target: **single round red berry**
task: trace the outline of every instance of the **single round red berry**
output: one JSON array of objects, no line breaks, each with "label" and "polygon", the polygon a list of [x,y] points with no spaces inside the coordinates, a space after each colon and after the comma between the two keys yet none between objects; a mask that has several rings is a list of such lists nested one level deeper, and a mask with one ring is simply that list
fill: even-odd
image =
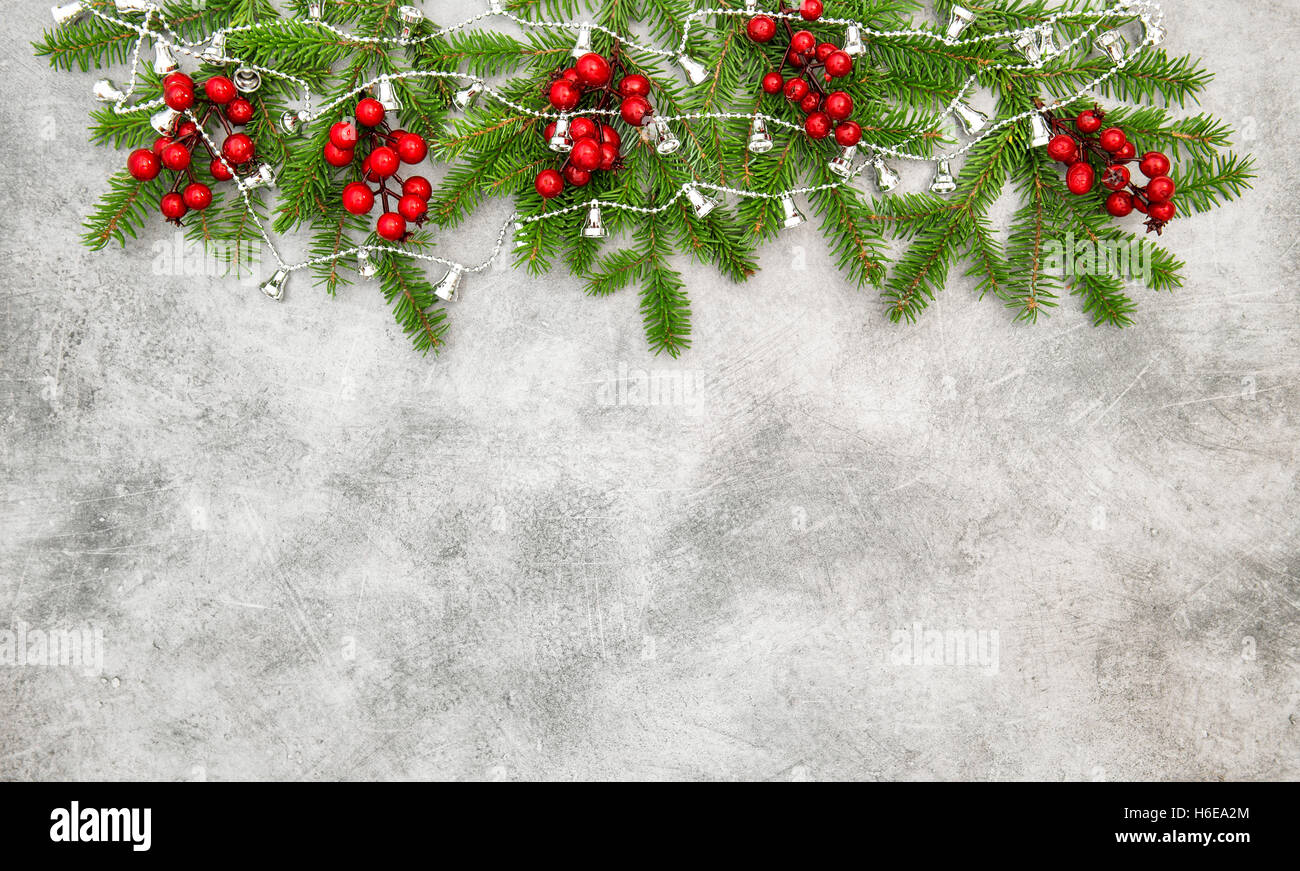
[{"label": "single round red berry", "polygon": [[148,181],[157,177],[161,170],[161,163],[157,155],[146,149],[139,149],[132,152],[128,159],[128,171],[132,177],[140,181]]},{"label": "single round red berry", "polygon": [[166,136],[161,136],[155,139],[152,148],[154,154],[160,157],[165,148],[172,144],[174,140],[170,137]]},{"label": "single round red berry", "polygon": [[1161,152],[1149,152],[1143,155],[1139,168],[1145,177],[1150,179],[1160,176],[1166,176],[1170,172],[1171,166],[1169,158]]},{"label": "single round red berry", "polygon": [[593,88],[601,88],[608,84],[612,75],[610,64],[602,55],[591,51],[578,59],[574,68],[582,85]]},{"label": "single round red berry", "polygon": [[575,142],[569,157],[569,161],[580,169],[590,172],[599,168],[601,160],[601,152],[599,143],[593,138],[588,137]]},{"label": "single round red berry", "polygon": [[164,77],[162,83],[164,90],[179,85],[193,90],[195,86],[193,79],[187,74],[178,71],[171,73]]},{"label": "single round red berry", "polygon": [[600,170],[611,170],[620,157],[620,151],[618,146],[610,142],[606,141],[600,144],[601,154]]},{"label": "single round red berry", "polygon": [[553,169],[545,169],[538,174],[535,181],[535,189],[540,196],[549,199],[558,196],[564,190],[564,181],[559,172]]},{"label": "single round red berry", "polygon": [[381,103],[376,99],[367,97],[358,102],[354,114],[358,122],[364,126],[375,127],[382,123],[386,115],[386,111]]},{"label": "single round red berry", "polygon": [[800,109],[806,114],[810,114],[821,108],[822,99],[820,94],[811,91],[800,100],[799,105]]},{"label": "single round red berry", "polygon": [[570,163],[564,168],[563,177],[567,183],[576,187],[582,187],[588,184],[591,178],[591,172],[580,168]]},{"label": "single round red berry", "polygon": [[621,137],[617,130],[608,124],[602,124],[600,131],[600,140],[606,144],[611,144],[616,150],[621,144]]},{"label": "single round red berry", "polygon": [[844,121],[836,126],[835,131],[835,137],[838,144],[845,147],[856,145],[861,141],[862,132],[859,124],[853,121]]},{"label": "single round red berry", "polygon": [[385,146],[381,146],[374,149],[368,157],[371,172],[382,178],[388,178],[397,172],[400,167],[400,158],[394,150]]},{"label": "single round red berry", "polygon": [[428,201],[432,194],[432,190],[430,182],[425,178],[421,176],[412,176],[407,178],[403,185],[402,191],[404,195],[416,196],[423,200]]},{"label": "single round red berry", "polygon": [[193,122],[189,121],[184,121],[177,129],[176,137],[179,141],[194,136],[198,131],[197,125]]},{"label": "single round red berry", "polygon": [[409,164],[416,164],[424,160],[428,153],[428,146],[423,137],[413,133],[405,133],[398,141],[396,150],[402,162]]},{"label": "single round red berry", "polygon": [[249,123],[252,119],[254,114],[254,108],[251,102],[243,98],[235,98],[226,107],[226,116],[233,124],[242,125]]},{"label": "single round red berry", "polygon": [[409,221],[414,222],[421,220],[428,211],[428,207],[426,201],[418,197],[411,195],[406,195],[401,198],[398,204],[398,211],[402,217]]},{"label": "single round red berry", "polygon": [[205,93],[210,101],[219,105],[226,105],[236,97],[237,92],[232,81],[228,77],[218,75],[210,78],[204,84]]},{"label": "single round red berry", "polygon": [[1098,141],[1099,145],[1105,150],[1112,153],[1120,151],[1127,142],[1127,138],[1123,131],[1117,127],[1111,127],[1102,132],[1099,136]]},{"label": "single round red berry", "polygon": [[561,77],[573,84],[577,85],[580,84],[580,76],[575,68],[570,67],[562,71]]},{"label": "single round red berry", "polygon": [[1153,203],[1165,202],[1173,198],[1176,189],[1173,180],[1166,176],[1157,176],[1149,181],[1146,188],[1147,197]]},{"label": "single round red berry", "polygon": [[638,127],[642,125],[646,117],[651,111],[651,106],[645,99],[639,96],[634,96],[624,99],[620,107],[620,114],[623,120],[631,126]]},{"label": "single round red berry", "polygon": [[218,181],[228,181],[234,178],[233,173],[222,160],[218,158],[214,158],[209,165],[209,170],[214,179]]},{"label": "single round red berry", "polygon": [[195,95],[193,88],[182,84],[175,84],[167,87],[164,96],[164,102],[170,108],[177,111],[184,111],[189,109],[194,105]]},{"label": "single round red berry", "polygon": [[826,138],[829,134],[831,130],[832,121],[826,113],[818,111],[813,113],[808,116],[805,122],[805,129],[807,133],[811,138],[820,140]]},{"label": "single round red berry", "polygon": [[354,148],[358,140],[358,132],[354,124],[347,121],[339,121],[331,126],[329,133],[329,140],[337,149],[350,150]]},{"label": "single round red berry", "polygon": [[1095,172],[1092,166],[1086,161],[1079,161],[1071,166],[1067,172],[1067,186],[1070,192],[1076,195],[1085,195],[1092,190],[1095,180]]},{"label": "single round red berry", "polygon": [[808,94],[810,89],[808,83],[802,79],[798,78],[792,78],[785,85],[784,92],[786,99],[792,102],[798,103]]},{"label": "single round red berry", "polygon": [[774,38],[777,29],[775,21],[766,15],[759,15],[750,19],[746,26],[746,33],[752,41],[759,43],[768,43]]},{"label": "single round red berry", "polygon": [[353,162],[355,152],[351,149],[345,149],[339,148],[331,142],[327,142],[323,148],[323,154],[326,161],[329,165],[336,167],[341,167],[346,166]]},{"label": "single round red berry", "polygon": [[806,60],[803,55],[800,54],[792,49],[790,49],[786,55],[786,62],[792,66],[798,68],[805,66]]},{"label": "single round red berry", "polygon": [[372,209],[375,199],[373,192],[366,184],[359,182],[352,182],[345,186],[342,193],[342,204],[349,213],[356,215],[366,214]]},{"label": "single round red berry", "polygon": [[782,76],[776,72],[769,72],[762,78],[762,87],[765,92],[769,94],[775,94],[780,92],[784,87],[785,82]]},{"label": "single round red berry", "polygon": [[1125,191],[1116,191],[1108,196],[1105,203],[1105,207],[1108,213],[1113,216],[1119,218],[1125,217],[1133,212],[1134,208],[1134,199],[1132,195]]},{"label": "single round red berry", "polygon": [[1047,148],[1048,153],[1051,158],[1062,163],[1069,163],[1074,161],[1078,154],[1078,145],[1073,138],[1065,134],[1059,134],[1050,141]]},{"label": "single round red berry", "polygon": [[621,81],[619,87],[619,94],[625,98],[635,96],[645,97],[649,95],[650,91],[650,82],[645,76],[638,74],[633,74],[624,77]]},{"label": "single round red berry", "polygon": [[817,45],[815,52],[815,56],[818,61],[824,62],[828,56],[838,50],[838,47],[832,43],[824,42]]},{"label": "single round red berry", "polygon": [[819,19],[823,13],[823,4],[822,0],[804,0],[800,10],[801,15],[805,20],[812,21]]},{"label": "single round red berry", "polygon": [[842,91],[836,91],[826,97],[825,110],[832,119],[839,121],[845,120],[852,115],[854,108],[854,101],[850,95]]},{"label": "single round red berry", "polygon": [[852,58],[846,53],[841,50],[837,50],[828,56],[825,60],[826,73],[835,78],[843,77],[848,75],[852,72],[853,66]]},{"label": "single round red berry", "polygon": [[553,137],[556,127],[556,122],[552,121],[546,125],[546,126],[543,130],[543,138],[548,141]]},{"label": "single round red berry", "polygon": [[1154,202],[1149,205],[1149,216],[1159,222],[1167,222],[1173,220],[1176,214],[1176,205],[1171,201]]},{"label": "single round red berry", "polygon": [[1132,142],[1126,142],[1121,149],[1114,154],[1114,161],[1130,161],[1136,158],[1137,155],[1136,148]]},{"label": "single round red berry", "polygon": [[1113,191],[1119,191],[1128,186],[1130,179],[1130,173],[1127,167],[1121,164],[1113,164],[1108,166],[1103,176],[1103,185]]},{"label": "single round red berry", "polygon": [[195,182],[186,186],[183,192],[183,199],[186,206],[190,209],[198,211],[204,210],[211,205],[213,198],[212,191],[206,184]]},{"label": "single round red berry", "polygon": [[232,164],[241,165],[251,160],[255,154],[254,142],[246,134],[236,133],[226,138],[222,148],[223,155]]},{"label": "single round red berry", "polygon": [[569,133],[571,139],[575,142],[581,139],[588,138],[595,138],[599,132],[597,126],[591,119],[584,117],[578,117],[571,120]]},{"label": "single round red berry", "polygon": [[1091,134],[1096,132],[1101,129],[1102,123],[1102,116],[1095,110],[1086,110],[1079,115],[1076,119],[1076,128],[1081,132],[1087,134]]},{"label": "single round red berry", "polygon": [[564,78],[552,83],[549,92],[549,100],[552,106],[561,111],[568,111],[577,106],[581,96],[580,88]]},{"label": "single round red berry", "polygon": [[810,31],[802,30],[797,32],[791,37],[790,44],[791,49],[800,54],[806,54],[814,50],[817,43],[815,36]]},{"label": "single round red berry", "polygon": [[387,212],[380,216],[376,225],[376,232],[380,237],[390,241],[398,241],[406,235],[406,220],[402,215],[392,212]]},{"label": "single round red berry", "polygon": [[183,145],[178,143],[173,143],[164,149],[161,156],[162,164],[170,170],[179,172],[187,169],[191,162],[191,151]]},{"label": "single round red berry", "polygon": [[178,220],[185,215],[188,209],[181,194],[174,192],[169,192],[162,197],[160,201],[160,209],[163,215],[168,219],[173,221]]},{"label": "single round red berry", "polygon": [[1135,210],[1143,214],[1148,214],[1149,208],[1142,198],[1134,196],[1133,199],[1133,206]]}]

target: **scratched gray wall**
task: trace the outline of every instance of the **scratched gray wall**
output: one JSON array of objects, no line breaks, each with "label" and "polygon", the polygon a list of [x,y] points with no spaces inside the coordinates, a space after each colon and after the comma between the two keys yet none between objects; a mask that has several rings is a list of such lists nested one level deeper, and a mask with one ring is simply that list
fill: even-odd
[{"label": "scratched gray wall", "polygon": [[[330,301],[299,280],[279,306],[233,280],[175,273],[161,226],[126,249],[92,255],[76,243],[82,214],[126,156],[84,142],[91,75],[48,73],[26,45],[48,19],[47,3],[17,0],[0,39],[7,152],[1,167],[0,629],[13,639],[77,628],[102,641],[102,667],[0,664],[0,777],[8,779],[460,778],[1037,779],[1291,778],[1300,774],[1296,445],[1300,435],[1294,125],[1273,115],[1296,111],[1294,57],[1300,13],[1294,2],[1169,2],[1172,48],[1200,54],[1219,75],[1203,106],[1241,125],[1263,169],[1257,191],[1243,204],[1175,226],[1168,243],[1188,263],[1189,287],[1173,295],[1144,293],[1133,330],[1091,329],[1072,301],[1039,327],[1019,326],[957,279],[917,326],[888,325],[875,299],[839,279],[814,228],[792,232],[762,252],[763,272],[743,288],[690,269],[696,347],[677,362],[646,354],[634,293],[593,301],[570,279],[536,280],[501,269],[469,282],[441,359],[414,356],[373,288],[351,288]],[[447,242],[478,257],[505,212],[491,210]],[[667,406],[636,402],[642,377],[679,390]]]}]

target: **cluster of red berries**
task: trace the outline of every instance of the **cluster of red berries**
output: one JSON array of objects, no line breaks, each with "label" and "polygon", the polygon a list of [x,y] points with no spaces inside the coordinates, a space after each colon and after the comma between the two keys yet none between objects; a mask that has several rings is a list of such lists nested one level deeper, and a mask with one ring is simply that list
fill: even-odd
[{"label": "cluster of red berries", "polygon": [[[1147,228],[1159,234],[1177,212],[1173,197],[1177,186],[1169,176],[1171,161],[1162,152],[1149,152],[1138,158],[1136,148],[1119,127],[1104,127],[1105,113],[1098,108],[1084,111],[1071,121],[1049,118],[1049,123],[1056,134],[1047,145],[1049,157],[1068,166],[1066,181],[1068,189],[1075,195],[1087,195],[1095,189],[1098,175],[1089,157],[1097,158],[1104,166],[1100,181],[1102,186],[1111,191],[1105,202],[1106,211],[1115,218],[1125,217],[1136,211],[1148,215]],[[1134,183],[1128,164],[1135,162],[1147,182],[1143,187]],[[1071,123],[1074,129],[1070,130],[1066,125]]]},{"label": "cluster of red berries", "polygon": [[[380,101],[364,97],[355,108],[355,123],[349,118],[331,125],[323,152],[326,162],[335,167],[349,166],[356,160],[356,148],[364,146],[365,152],[360,168],[363,181],[347,183],[342,192],[342,204],[349,213],[359,215],[371,213],[377,196],[381,199],[383,211],[376,221],[375,233],[388,241],[401,241],[408,233],[408,222],[420,226],[425,219],[432,190],[430,182],[422,176],[401,177],[398,172],[402,164],[418,164],[426,158],[429,146],[422,136],[403,130],[391,130],[385,121],[386,111]],[[364,137],[358,129],[358,124],[366,129]],[[397,188],[389,188],[390,178]]]},{"label": "cluster of red berries", "polygon": [[[128,173],[137,180],[148,181],[158,177],[164,168],[176,174],[172,189],[160,199],[159,207],[164,217],[175,224],[190,210],[200,211],[209,207],[214,199],[211,186],[196,180],[192,164],[194,150],[201,145],[207,154],[209,174],[218,182],[234,179],[230,166],[245,167],[256,157],[253,140],[246,134],[233,132],[233,126],[243,126],[252,120],[255,110],[249,101],[239,96],[234,83],[224,76],[213,76],[203,83],[204,100],[198,97],[193,79],[184,73],[174,71],[163,80],[164,103],[176,113],[189,111],[199,119],[198,123],[189,120],[174,122],[170,130],[157,138],[151,149],[136,149],[128,158]],[[219,120],[225,134],[219,158],[199,131],[213,118]]]},{"label": "cluster of red berries", "polygon": [[[806,29],[794,32],[787,21],[783,21],[789,38],[789,45],[782,61],[781,71],[769,71],[761,81],[763,90],[770,95],[783,93],[786,99],[798,106],[805,114],[805,131],[813,139],[824,139],[833,131],[837,142],[844,147],[860,143],[862,133],[860,125],[851,120],[855,102],[849,94],[841,90],[830,90],[830,83],[851,73],[853,69],[852,56],[830,42],[818,43],[814,34]],[[757,15],[747,22],[747,34],[754,42],[766,44],[774,40],[778,29],[776,21],[767,15]],[[824,8],[821,0],[804,0],[799,13],[806,20],[813,21],[821,17]],[[800,71],[787,80],[783,75],[786,65]],[[780,11],[788,11],[783,4]]]},{"label": "cluster of red berries", "polygon": [[[615,171],[621,167],[620,147],[622,138],[612,126],[581,116],[563,120],[568,129],[561,129],[560,122],[551,122],[543,129],[543,136],[553,149],[566,154],[560,169],[549,168],[541,170],[535,178],[535,189],[540,196],[549,199],[560,195],[567,185],[582,187],[589,183],[594,173],[601,171]],[[611,86],[617,68],[621,68],[616,47],[611,61],[598,53],[588,52],[579,57],[572,67],[556,71],[546,86],[547,97],[552,106],[563,113],[577,108],[585,94],[599,93],[594,109],[604,109],[615,96],[621,99],[620,114],[628,124],[639,127],[652,112],[648,98],[650,83],[646,77],[638,74],[624,76],[616,89]]]}]

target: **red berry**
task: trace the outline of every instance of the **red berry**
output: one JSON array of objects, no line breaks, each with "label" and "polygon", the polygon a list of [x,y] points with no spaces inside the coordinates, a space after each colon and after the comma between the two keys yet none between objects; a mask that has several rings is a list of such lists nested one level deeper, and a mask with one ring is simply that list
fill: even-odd
[{"label": "red berry", "polygon": [[852,72],[853,66],[852,58],[846,53],[841,50],[837,50],[828,56],[825,60],[826,73],[833,77],[838,78],[846,76]]},{"label": "red berry", "polygon": [[432,194],[432,190],[430,182],[425,178],[421,176],[412,176],[407,178],[403,185],[403,194],[406,195],[416,196],[423,200],[428,201]]},{"label": "red berry", "polygon": [[234,177],[233,173],[221,159],[217,158],[212,160],[209,166],[209,170],[214,179],[218,181],[229,181]]},{"label": "red berry", "polygon": [[800,11],[801,15],[805,20],[812,21],[817,20],[823,13],[823,4],[822,0],[804,0]]},{"label": "red berry", "polygon": [[577,86],[565,79],[560,79],[552,83],[549,92],[549,100],[552,106],[561,111],[568,111],[577,106],[581,96],[581,91]]},{"label": "red berry", "polygon": [[832,119],[839,121],[845,120],[852,115],[854,108],[854,101],[850,95],[842,91],[836,91],[827,96],[825,103],[825,110]]},{"label": "red berry", "polygon": [[633,74],[624,77],[621,81],[619,87],[619,94],[625,98],[635,96],[645,97],[649,95],[650,91],[650,82],[645,76],[638,74]]},{"label": "red berry", "polygon": [[390,241],[398,241],[406,235],[406,219],[397,213],[387,212],[380,216],[376,225],[376,233],[381,237]]},{"label": "red berry", "polygon": [[1153,203],[1159,203],[1169,201],[1175,194],[1175,183],[1168,176],[1158,176],[1149,181],[1146,188],[1147,197]]},{"label": "red berry", "polygon": [[601,160],[599,169],[604,170],[611,170],[620,157],[620,152],[618,146],[607,141],[601,143],[600,147],[601,151]]},{"label": "red berry", "polygon": [[1143,174],[1150,179],[1160,176],[1166,176],[1170,172],[1171,164],[1167,156],[1159,152],[1149,152],[1143,155],[1139,168]]},{"label": "red berry", "polygon": [[159,136],[152,145],[152,150],[155,155],[160,157],[165,148],[173,143],[173,138],[166,136]]},{"label": "red berry", "polygon": [[564,168],[563,177],[567,183],[576,187],[582,187],[589,183],[591,176],[591,172],[570,164]]},{"label": "red berry", "polygon": [[188,210],[188,209],[181,194],[174,192],[169,192],[162,197],[160,201],[160,209],[162,213],[167,219],[175,221],[181,218]]},{"label": "red berry", "polygon": [[398,140],[396,151],[402,162],[409,164],[415,164],[424,160],[428,153],[428,147],[426,142],[419,134],[407,133]]},{"label": "red berry", "polygon": [[353,162],[355,152],[351,149],[345,149],[339,148],[331,142],[327,142],[323,148],[323,154],[327,163],[335,167],[341,167],[346,166]]},{"label": "red berry", "polygon": [[1103,176],[1103,185],[1113,191],[1119,191],[1128,186],[1130,179],[1130,174],[1128,168],[1121,164],[1113,164],[1108,166]]},{"label": "red berry", "polygon": [[824,62],[828,56],[836,51],[839,48],[830,42],[824,42],[817,45],[815,52],[815,56],[818,61]]},{"label": "red berry", "polygon": [[615,128],[607,124],[601,124],[600,138],[603,143],[610,144],[616,149],[621,145],[621,137]]},{"label": "red berry", "polygon": [[805,66],[806,61],[803,56],[791,49],[786,53],[786,62],[790,65],[797,68]]},{"label": "red berry", "polygon": [[564,190],[564,181],[559,172],[553,169],[546,169],[539,173],[535,181],[535,189],[540,196],[549,199],[557,196]]},{"label": "red berry", "polygon": [[1067,173],[1067,186],[1070,192],[1076,195],[1085,195],[1092,190],[1095,179],[1095,172],[1092,166],[1086,161],[1079,161],[1070,167]]},{"label": "red berry", "polygon": [[237,133],[226,138],[222,148],[223,155],[231,164],[240,165],[246,163],[253,158],[255,151],[253,140],[245,134]]},{"label": "red berry", "polygon": [[195,86],[193,79],[188,74],[179,71],[168,74],[163,78],[162,83],[164,90],[176,85],[187,87],[193,90]]},{"label": "red berry", "polygon": [[775,94],[780,92],[783,88],[785,83],[783,78],[778,72],[769,72],[762,78],[762,87],[765,92],[769,94]]},{"label": "red berry", "polygon": [[646,116],[651,112],[650,104],[643,98],[639,96],[634,96],[624,99],[620,107],[620,114],[623,120],[631,126],[638,127],[642,125]]},{"label": "red berry", "polygon": [[805,129],[807,133],[811,138],[820,140],[828,136],[831,130],[831,126],[832,122],[829,116],[823,112],[814,112],[808,116],[805,122]]},{"label": "red berry", "polygon": [[185,171],[191,164],[191,153],[189,149],[178,143],[173,143],[164,149],[161,156],[162,164],[172,171]]},{"label": "red berry", "polygon": [[609,83],[612,73],[609,62],[601,55],[591,51],[578,59],[574,67],[579,81],[585,86],[595,88],[601,88]]},{"label": "red berry", "polygon": [[421,220],[428,211],[428,207],[426,201],[418,197],[411,195],[406,195],[401,198],[398,205],[398,211],[402,217],[409,221],[414,222]]},{"label": "red berry", "polygon": [[1105,207],[1108,213],[1114,217],[1121,218],[1131,214],[1134,209],[1134,198],[1130,193],[1123,191],[1117,191],[1109,195],[1105,203]]},{"label": "red berry", "polygon": [[243,98],[235,98],[227,105],[225,110],[227,117],[233,124],[240,125],[246,124],[252,120],[254,113],[254,108],[250,101]]},{"label": "red berry", "polygon": [[787,100],[796,103],[800,101],[808,94],[810,89],[808,83],[802,79],[798,78],[794,78],[787,81],[784,89],[784,93]]},{"label": "red berry", "polygon": [[375,201],[374,194],[366,184],[359,182],[352,182],[345,186],[342,193],[342,204],[349,213],[356,215],[367,214],[372,208]]},{"label": "red berry", "polygon": [[382,123],[386,114],[384,107],[376,99],[367,97],[359,101],[355,110],[354,115],[359,123],[368,127],[375,127]]},{"label": "red berry", "polygon": [[1078,154],[1078,145],[1073,138],[1065,134],[1059,134],[1050,141],[1047,148],[1049,156],[1055,160],[1064,163],[1069,163],[1074,161]]},{"label": "red berry", "polygon": [[176,136],[177,140],[182,140],[194,136],[198,131],[197,124],[187,121],[178,126]]},{"label": "red berry", "polygon": [[1148,214],[1149,208],[1142,198],[1137,197],[1133,197],[1133,203],[1134,209],[1143,214]]},{"label": "red berry", "polygon": [[1131,161],[1137,157],[1136,147],[1130,142],[1126,142],[1122,148],[1114,154],[1114,161]]},{"label": "red berry", "polygon": [[599,168],[602,157],[599,143],[591,137],[575,141],[569,156],[569,161],[580,169],[590,172]]},{"label": "red berry", "polygon": [[556,122],[552,121],[543,129],[543,138],[548,141],[553,137],[556,127]]},{"label": "red berry", "polygon": [[1160,222],[1167,222],[1172,220],[1176,214],[1176,207],[1174,203],[1170,201],[1151,203],[1148,208],[1150,217]]},{"label": "red berry", "polygon": [[846,147],[858,144],[861,140],[862,133],[860,125],[853,121],[844,121],[837,126],[835,130],[835,137],[838,144]]},{"label": "red berry", "polygon": [[339,121],[331,126],[329,133],[329,140],[337,149],[350,150],[354,148],[358,140],[358,131],[352,123],[345,121]]},{"label": "red berry", "polygon": [[381,146],[374,149],[368,157],[371,172],[381,178],[387,178],[395,174],[400,167],[400,159],[394,150],[385,146]]},{"label": "red berry", "polygon": [[193,87],[182,84],[174,84],[166,88],[164,95],[164,101],[167,106],[177,111],[185,111],[193,106],[195,99]]},{"label": "red berry", "polygon": [[759,15],[750,19],[746,27],[747,34],[752,41],[759,43],[766,43],[772,40],[776,33],[776,24],[773,19],[765,15]]},{"label": "red berry", "polygon": [[596,124],[588,118],[584,117],[577,117],[572,120],[570,124],[570,138],[575,142],[581,139],[597,137],[598,129]]},{"label": "red berry", "polygon": [[815,36],[809,31],[802,30],[795,33],[790,40],[790,46],[792,50],[800,54],[806,54],[814,50],[817,43]]},{"label": "red berry", "polygon": [[152,151],[145,149],[139,149],[132,152],[128,159],[128,171],[133,178],[142,181],[152,180],[160,174],[161,166],[159,158]]},{"label": "red berry", "polygon": [[800,109],[806,114],[810,114],[818,110],[821,106],[822,99],[819,93],[809,91],[799,103]]},{"label": "red berry", "polygon": [[1120,151],[1127,142],[1126,136],[1122,130],[1116,127],[1111,127],[1102,132],[1099,137],[1098,142],[1103,149],[1109,152],[1114,153]]},{"label": "red berry", "polygon": [[186,186],[183,192],[183,199],[186,206],[190,209],[200,211],[211,205],[213,198],[212,191],[206,184],[195,182]]},{"label": "red berry", "polygon": [[1094,133],[1101,129],[1102,123],[1102,116],[1095,110],[1086,110],[1078,116],[1075,123],[1078,130],[1083,133],[1088,134]]},{"label": "red berry", "polygon": [[235,98],[237,92],[231,80],[224,76],[213,76],[204,83],[204,90],[209,100],[219,105],[225,105]]}]

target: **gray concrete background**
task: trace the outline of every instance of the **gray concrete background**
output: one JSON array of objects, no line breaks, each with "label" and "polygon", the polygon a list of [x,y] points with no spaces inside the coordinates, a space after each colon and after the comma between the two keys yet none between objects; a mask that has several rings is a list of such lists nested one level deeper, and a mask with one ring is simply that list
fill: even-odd
[{"label": "gray concrete background", "polygon": [[[1241,126],[1261,166],[1257,190],[1240,204],[1175,226],[1168,243],[1187,263],[1188,287],[1172,295],[1141,293],[1137,327],[1094,330],[1071,299],[1039,327],[1020,326],[957,279],[917,326],[890,326],[873,294],[852,290],[834,271],[816,230],[796,230],[763,251],[763,272],[742,288],[690,269],[696,347],[677,362],[646,353],[634,293],[593,301],[566,277],[538,281],[503,269],[469,282],[441,359],[412,354],[376,290],[358,286],[331,300],[297,280],[280,306],[232,280],[159,274],[152,247],[167,231],[95,256],[78,246],[79,221],[126,155],[88,145],[83,134],[92,75],[51,73],[27,47],[48,19],[47,3],[19,0],[1,37],[8,141],[1,170],[0,629],[94,626],[104,634],[103,674],[70,668],[0,665],[0,779],[576,779],[1257,779],[1299,775],[1297,404],[1300,398],[1297,310],[1296,3],[1168,2],[1171,48],[1200,55],[1218,76],[1202,105]],[[998,668],[899,663],[893,632],[922,628],[997,633]],[[686,402],[659,408],[602,401],[624,371],[702,385]],[[501,213],[489,212],[450,244],[485,252]]]}]

